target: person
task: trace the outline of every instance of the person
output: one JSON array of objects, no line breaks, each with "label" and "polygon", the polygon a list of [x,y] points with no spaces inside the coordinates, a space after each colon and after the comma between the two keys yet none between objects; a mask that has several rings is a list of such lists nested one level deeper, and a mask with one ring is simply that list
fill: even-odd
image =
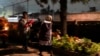
[{"label": "person", "polygon": [[37,42],[37,46],[38,45],[38,41],[39,31],[42,21],[41,22],[39,18],[37,18],[37,21],[32,25],[31,30],[32,28],[30,35],[30,43],[33,42]]},{"label": "person", "polygon": [[30,25],[34,22],[33,21],[29,21],[28,13],[27,12],[23,12],[23,16],[22,19],[19,20],[18,28],[19,32],[19,35],[21,39],[22,45],[25,51],[26,50],[27,52],[28,48],[27,50],[28,43],[28,40],[30,31],[30,27],[33,25]]},{"label": "person", "polygon": [[55,29],[57,30],[54,32],[52,32],[52,36],[55,37],[56,40],[61,40],[61,35],[60,37],[61,33],[59,29]]},{"label": "person", "polygon": [[41,25],[41,26],[39,34],[39,41],[40,49],[39,47],[40,53],[39,55],[42,56],[42,51],[46,51],[50,53],[51,55],[52,56],[52,48],[51,50],[52,44],[52,16],[51,15],[47,15],[45,18],[45,19]]}]

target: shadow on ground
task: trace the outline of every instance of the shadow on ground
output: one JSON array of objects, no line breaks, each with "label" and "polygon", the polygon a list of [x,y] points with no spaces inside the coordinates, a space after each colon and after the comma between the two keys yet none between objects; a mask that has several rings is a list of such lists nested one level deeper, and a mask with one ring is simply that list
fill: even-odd
[{"label": "shadow on ground", "polygon": [[26,51],[20,46],[15,47],[17,46],[8,46],[10,47],[6,47],[0,48],[0,56],[11,54],[24,54],[35,53],[31,51]]},{"label": "shadow on ground", "polygon": [[[7,47],[1,47],[0,45],[0,56],[8,55],[17,54],[29,54],[33,53],[37,55],[38,55],[39,49],[39,45],[36,43],[30,43],[28,47],[30,49],[27,49],[32,51],[25,51],[22,47],[21,45],[12,44]],[[52,55],[55,56],[62,56],[62,55],[62,53],[57,53],[60,51],[56,51],[52,50]],[[63,55],[63,56],[67,56],[65,55]]]}]

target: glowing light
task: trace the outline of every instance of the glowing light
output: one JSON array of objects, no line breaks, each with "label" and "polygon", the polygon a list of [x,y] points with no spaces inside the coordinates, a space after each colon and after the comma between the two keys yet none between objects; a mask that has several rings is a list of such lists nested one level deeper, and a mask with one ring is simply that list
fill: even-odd
[{"label": "glowing light", "polygon": [[4,29],[5,30],[9,30],[8,24],[6,23],[5,22]]},{"label": "glowing light", "polygon": [[9,28],[8,27],[4,27],[4,30],[8,30]]}]

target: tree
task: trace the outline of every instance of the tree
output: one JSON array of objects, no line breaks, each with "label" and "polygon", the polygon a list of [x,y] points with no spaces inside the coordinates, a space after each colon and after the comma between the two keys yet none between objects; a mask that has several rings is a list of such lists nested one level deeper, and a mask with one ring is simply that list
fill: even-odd
[{"label": "tree", "polygon": [[[66,7],[67,3],[67,0],[60,0],[60,16],[61,28],[62,26],[61,31],[62,35],[65,35],[67,31],[67,27],[65,26],[67,26],[66,21],[66,9],[67,5]],[[47,4],[48,2],[48,0],[35,0],[37,4],[41,6],[42,8],[43,6],[43,4],[41,3]],[[58,0],[51,0],[54,5],[57,1],[58,3]]]},{"label": "tree", "polygon": [[[62,35],[65,35],[67,32],[67,21],[66,17],[67,11],[67,0],[60,0],[60,17],[61,27],[61,31]],[[47,4],[48,2],[48,0],[36,0],[37,4],[41,6],[42,7],[43,7],[42,3]],[[71,0],[71,3],[81,2],[85,4],[89,2],[91,0]],[[51,0],[54,5],[57,1],[58,3],[58,0]],[[95,1],[96,0],[94,0],[94,1]]]},{"label": "tree", "polygon": [[63,28],[61,28],[61,32],[62,34],[60,35],[65,35],[67,32],[67,25],[66,21],[67,23],[66,17],[67,5],[67,0],[60,0],[60,20],[61,24],[60,22],[61,25],[59,25]]}]

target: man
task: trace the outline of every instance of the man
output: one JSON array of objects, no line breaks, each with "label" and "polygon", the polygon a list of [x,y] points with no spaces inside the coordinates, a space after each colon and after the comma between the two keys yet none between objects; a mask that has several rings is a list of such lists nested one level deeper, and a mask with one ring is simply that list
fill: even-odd
[{"label": "man", "polygon": [[29,21],[28,13],[27,12],[23,12],[23,16],[19,21],[19,26],[18,24],[19,28],[18,26],[19,31],[19,35],[21,39],[22,44],[25,51],[26,50],[27,52],[28,48],[27,50],[29,36],[30,28],[32,25],[33,21]]}]

